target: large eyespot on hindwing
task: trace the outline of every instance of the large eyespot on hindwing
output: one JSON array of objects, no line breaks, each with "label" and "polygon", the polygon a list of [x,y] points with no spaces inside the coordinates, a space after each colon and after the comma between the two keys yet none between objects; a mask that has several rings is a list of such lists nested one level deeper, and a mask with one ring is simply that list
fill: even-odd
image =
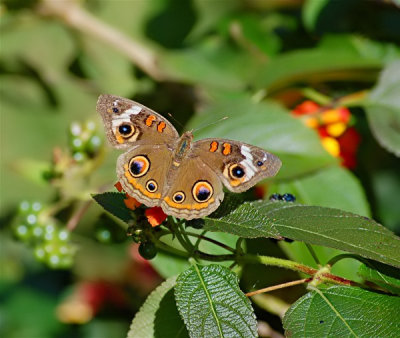
[{"label": "large eyespot on hindwing", "polygon": [[173,194],[175,195],[172,196],[172,200],[176,203],[181,203],[185,200],[185,196],[186,197],[184,192],[180,191],[177,192]]},{"label": "large eyespot on hindwing", "polygon": [[131,175],[136,178],[144,176],[149,170],[150,168],[150,162],[146,155],[138,155],[134,157],[129,161],[129,163],[128,168]]},{"label": "large eyespot on hindwing", "polygon": [[198,181],[193,185],[192,192],[193,198],[199,203],[203,203],[208,201],[211,197],[213,194],[213,188],[211,184],[207,181]]},{"label": "large eyespot on hindwing", "polygon": [[229,177],[234,180],[240,179],[244,177],[245,175],[245,169],[242,165],[235,163],[233,164],[231,164],[228,169]]},{"label": "large eyespot on hindwing", "polygon": [[131,137],[135,132],[135,127],[132,125],[133,124],[128,122],[124,122],[118,126],[118,132],[121,137],[125,139],[127,139]]},{"label": "large eyespot on hindwing", "polygon": [[146,182],[146,187],[147,191],[148,191],[152,193],[153,193],[158,190],[158,185],[155,180],[151,180],[153,179],[150,180]]}]

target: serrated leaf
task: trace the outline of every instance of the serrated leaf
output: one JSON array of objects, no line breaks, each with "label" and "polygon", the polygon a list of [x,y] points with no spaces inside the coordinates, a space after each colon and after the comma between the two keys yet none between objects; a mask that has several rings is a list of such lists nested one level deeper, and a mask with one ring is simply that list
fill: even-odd
[{"label": "serrated leaf", "polygon": [[239,288],[237,276],[228,269],[218,265],[213,265],[203,266],[193,265],[190,269],[181,274],[178,278],[175,288],[175,293],[178,309],[185,323],[191,337],[257,337],[257,326],[255,316],[249,300],[245,296]]},{"label": "serrated leaf", "polygon": [[371,261],[369,261],[367,266],[365,263],[361,265],[358,271],[358,273],[364,280],[372,282],[393,293],[400,295],[400,270],[386,265]]},{"label": "serrated leaf", "polygon": [[230,213],[219,218],[206,218],[205,229],[212,231],[222,231],[238,235],[247,238],[263,237],[286,238],[329,247],[349,252],[387,264],[400,267],[400,238],[396,236],[390,231],[373,220],[366,217],[336,209],[313,206],[298,205],[293,203],[257,201],[245,203]]},{"label": "serrated leaf", "polygon": [[368,101],[365,105],[368,119],[372,132],[382,147],[400,157],[400,98],[398,93],[400,92],[400,61],[395,61],[387,66],[381,74],[377,85],[371,93]]},{"label": "serrated leaf", "polygon": [[314,291],[307,294],[295,302],[286,313],[283,320],[286,336],[295,337],[398,337],[400,334],[400,322],[398,319],[400,304],[400,297],[385,295],[357,288],[341,286],[334,286],[327,289]]},{"label": "serrated leaf", "polygon": [[125,193],[113,192],[105,192],[107,193],[97,194],[92,196],[98,204],[102,206],[105,210],[109,212],[113,215],[119,218],[125,222],[132,220],[132,216],[129,209],[125,206],[124,201],[126,197]]},{"label": "serrated leaf", "polygon": [[169,337],[183,338],[188,336],[186,328],[178,312],[175,302],[173,288],[176,282],[176,276],[168,279],[154,290],[148,297],[145,302],[135,316],[130,327],[127,338],[136,338]]}]

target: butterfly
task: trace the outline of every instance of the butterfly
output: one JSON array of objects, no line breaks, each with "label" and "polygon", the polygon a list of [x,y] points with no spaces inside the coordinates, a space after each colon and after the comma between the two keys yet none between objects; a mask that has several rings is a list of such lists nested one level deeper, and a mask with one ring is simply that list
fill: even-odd
[{"label": "butterfly", "polygon": [[116,172],[124,191],[148,207],[160,206],[166,214],[189,220],[206,216],[217,209],[224,197],[223,185],[232,192],[244,192],[262,179],[276,175],[282,164],[278,157],[258,147],[237,141],[219,138],[208,138],[193,142],[193,134],[189,131],[180,136],[175,128],[166,118],[141,104],[126,98],[105,94],[98,97],[97,110],[102,117],[107,137],[113,147],[127,151],[118,157]]}]

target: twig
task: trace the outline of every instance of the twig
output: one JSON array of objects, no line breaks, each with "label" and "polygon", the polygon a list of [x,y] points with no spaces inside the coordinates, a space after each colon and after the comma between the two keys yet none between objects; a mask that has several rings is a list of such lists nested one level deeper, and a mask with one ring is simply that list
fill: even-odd
[{"label": "twig", "polygon": [[42,0],[38,8],[39,14],[48,16],[52,16],[60,20],[69,26],[85,34],[90,35],[109,44],[125,55],[136,65],[143,71],[156,80],[164,80],[166,77],[157,65],[157,59],[155,53],[146,47],[134,41],[125,34],[101,21],[81,7],[78,1],[70,0]]},{"label": "twig", "polygon": [[90,205],[92,202],[92,200],[87,200],[89,201],[84,202],[72,216],[68,221],[66,227],[69,231],[73,231],[79,222],[90,206]]},{"label": "twig", "polygon": [[251,292],[244,294],[248,297],[249,297],[262,293],[264,293],[276,290],[283,288],[289,287],[305,283],[313,279],[311,278],[305,278],[307,279],[296,280],[298,281],[293,281],[277,285],[265,288]]}]

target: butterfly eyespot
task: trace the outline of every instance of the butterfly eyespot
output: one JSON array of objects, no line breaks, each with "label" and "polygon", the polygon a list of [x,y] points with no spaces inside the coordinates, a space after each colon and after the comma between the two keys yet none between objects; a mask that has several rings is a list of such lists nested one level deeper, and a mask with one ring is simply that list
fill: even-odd
[{"label": "butterfly eyespot", "polygon": [[119,109],[114,107],[113,109],[112,107],[112,111],[115,113],[118,113],[119,111]]},{"label": "butterfly eyespot", "polygon": [[123,138],[127,138],[131,137],[134,133],[135,132],[135,128],[130,124],[123,123],[125,124],[121,124],[118,128],[118,130],[120,134]]},{"label": "butterfly eyespot", "polygon": [[265,162],[259,161],[256,162],[257,166],[262,166],[264,163]]},{"label": "butterfly eyespot", "polygon": [[185,199],[185,194],[183,192],[179,191],[174,194],[172,198],[175,203],[182,203]]},{"label": "butterfly eyespot", "polygon": [[206,181],[199,181],[194,184],[194,185],[192,189],[192,194],[195,200],[200,203],[204,203],[210,199],[213,193],[213,189],[210,183]]},{"label": "butterfly eyespot", "polygon": [[245,170],[241,165],[237,164],[234,164],[230,166],[229,171],[230,177],[234,179],[242,178],[245,174]]},{"label": "butterfly eyespot", "polygon": [[158,188],[158,187],[157,183],[153,180],[148,180],[150,181],[147,181],[146,185],[146,189],[150,192],[155,192]]},{"label": "butterfly eyespot", "polygon": [[133,157],[129,162],[129,170],[130,174],[134,177],[139,177],[143,176],[149,171],[150,167],[150,162],[146,156],[142,155],[140,155]]}]

